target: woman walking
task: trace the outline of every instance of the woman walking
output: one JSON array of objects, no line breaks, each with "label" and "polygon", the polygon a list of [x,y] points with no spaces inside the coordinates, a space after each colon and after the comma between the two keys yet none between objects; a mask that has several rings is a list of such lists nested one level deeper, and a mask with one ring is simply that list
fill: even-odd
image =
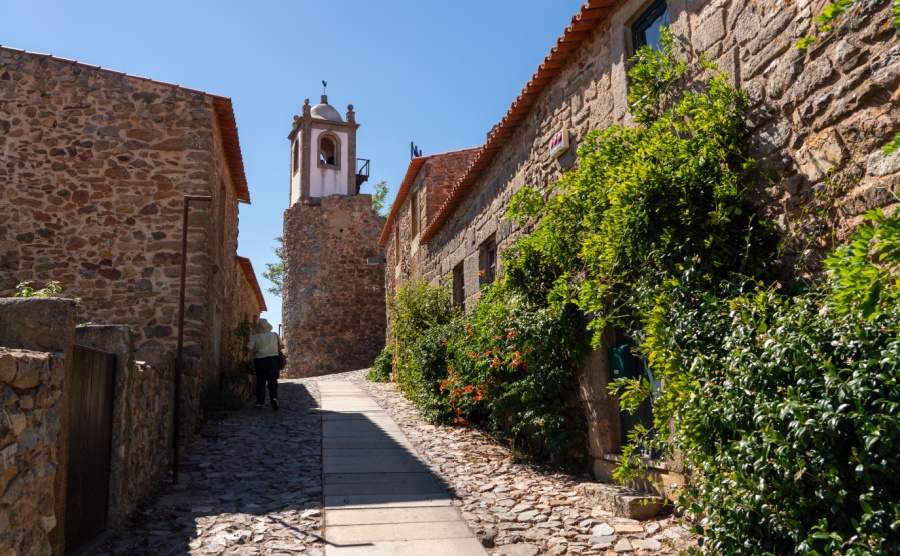
[{"label": "woman walking", "polygon": [[278,335],[272,331],[272,327],[266,319],[260,318],[257,327],[257,331],[249,340],[247,347],[253,357],[257,377],[256,396],[256,408],[262,408],[265,402],[266,384],[268,384],[268,393],[273,410],[279,410],[277,395],[278,379],[280,372],[281,351],[283,346]]}]

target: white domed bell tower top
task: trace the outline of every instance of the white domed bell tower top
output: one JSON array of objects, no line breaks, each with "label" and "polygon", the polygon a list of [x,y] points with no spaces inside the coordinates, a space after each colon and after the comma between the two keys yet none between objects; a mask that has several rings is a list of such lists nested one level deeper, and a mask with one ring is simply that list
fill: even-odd
[{"label": "white domed bell tower top", "polygon": [[355,123],[355,115],[352,105],[348,105],[345,121],[334,107],[328,104],[327,97],[323,93],[320,104],[310,107],[309,99],[305,99],[301,116],[294,116],[294,122],[288,138],[291,142],[290,206],[304,199],[312,199],[335,195],[357,195],[359,187],[368,177],[368,161],[364,161],[364,174],[357,171],[356,144],[356,131],[359,125]]}]

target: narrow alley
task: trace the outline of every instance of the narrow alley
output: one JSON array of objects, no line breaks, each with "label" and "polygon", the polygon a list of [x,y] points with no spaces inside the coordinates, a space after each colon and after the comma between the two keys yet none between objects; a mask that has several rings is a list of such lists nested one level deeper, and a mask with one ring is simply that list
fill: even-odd
[{"label": "narrow alley", "polygon": [[281,381],[279,398],[281,411],[247,406],[227,420],[207,424],[183,456],[180,485],[164,485],[153,502],[142,509],[97,553],[103,556],[156,556],[189,554],[346,556],[391,554],[442,555],[498,554],[510,556],[580,554],[675,554],[689,542],[690,536],[671,515],[643,522],[617,517],[596,508],[578,493],[578,484],[591,479],[547,472],[538,466],[517,462],[506,448],[483,436],[476,428],[429,426],[391,384],[369,383],[360,371],[324,377]]}]

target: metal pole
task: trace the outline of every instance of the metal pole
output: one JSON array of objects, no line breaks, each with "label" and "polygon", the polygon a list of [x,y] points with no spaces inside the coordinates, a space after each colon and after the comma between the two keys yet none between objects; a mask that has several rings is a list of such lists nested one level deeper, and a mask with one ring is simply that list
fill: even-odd
[{"label": "metal pole", "polygon": [[183,199],[183,217],[179,303],[179,313],[177,347],[174,376],[174,446],[173,469],[173,484],[179,484],[180,435],[181,397],[181,388],[183,364],[184,307],[185,303],[187,246],[189,201],[212,201],[212,196],[185,195]]}]

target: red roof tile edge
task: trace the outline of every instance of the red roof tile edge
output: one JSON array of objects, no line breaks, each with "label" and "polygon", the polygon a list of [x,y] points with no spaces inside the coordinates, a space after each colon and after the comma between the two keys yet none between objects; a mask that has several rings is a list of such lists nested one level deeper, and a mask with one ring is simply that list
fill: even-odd
[{"label": "red roof tile edge", "polygon": [[238,263],[246,280],[254,291],[260,306],[261,311],[267,311],[267,307],[265,303],[264,298],[260,286],[258,282],[250,259],[240,256],[236,256]]},{"label": "red roof tile edge", "polygon": [[425,162],[432,158],[463,152],[475,149],[462,149],[458,150],[432,154],[419,157],[415,157],[411,159],[406,175],[401,183],[379,240],[379,246],[384,247],[387,243],[396,215],[408,195],[410,189]]},{"label": "red roof tile edge", "polygon": [[130,74],[47,54],[32,52],[7,46],[0,45],[0,49],[36,56],[40,56],[54,60],[129,78],[148,82],[164,86],[172,87],[207,96],[212,98],[216,115],[222,134],[222,140],[229,168],[235,187],[238,200],[243,203],[250,204],[250,197],[240,147],[237,128],[232,106],[231,99],[175,84]]},{"label": "red roof tile edge", "polygon": [[572,18],[571,22],[543,62],[511,106],[506,115],[494,128],[466,171],[452,189],[447,199],[439,209],[435,217],[423,230],[420,237],[420,243],[428,243],[447,221],[475,180],[491,161],[500,148],[511,135],[512,131],[522,122],[537,97],[566,64],[567,59],[578,49],[600,22],[604,20],[612,7],[619,0],[588,0]]}]

